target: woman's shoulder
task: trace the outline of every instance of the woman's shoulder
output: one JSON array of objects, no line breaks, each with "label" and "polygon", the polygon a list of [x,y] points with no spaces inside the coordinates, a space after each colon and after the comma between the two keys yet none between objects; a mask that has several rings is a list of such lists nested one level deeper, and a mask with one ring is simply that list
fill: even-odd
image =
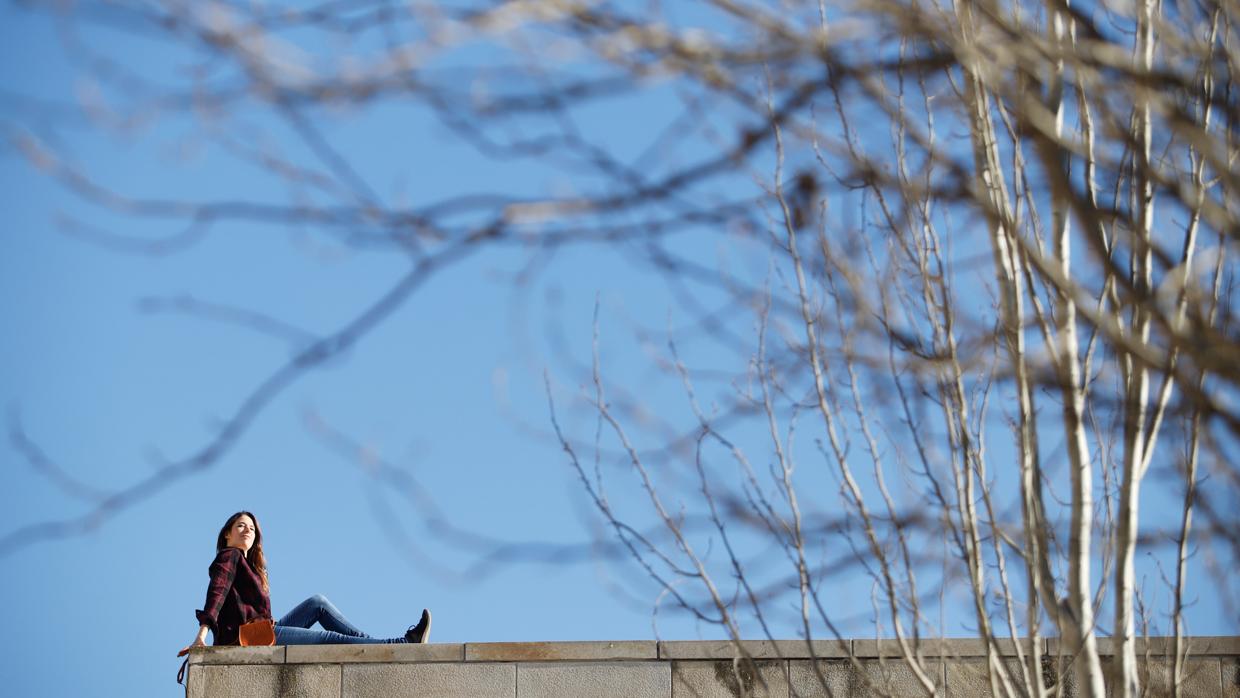
[{"label": "woman's shoulder", "polygon": [[230,561],[234,561],[245,556],[240,549],[233,547],[225,547],[218,550],[215,558],[215,562]]}]

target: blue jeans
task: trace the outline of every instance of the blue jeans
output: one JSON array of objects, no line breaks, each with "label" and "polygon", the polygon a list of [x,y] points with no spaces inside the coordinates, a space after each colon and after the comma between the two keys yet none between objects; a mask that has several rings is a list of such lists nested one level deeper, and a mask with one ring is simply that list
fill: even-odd
[{"label": "blue jeans", "polygon": [[[276,645],[351,644],[373,644],[406,643],[405,638],[384,639],[371,637],[352,625],[331,602],[321,595],[315,595],[302,602],[276,622]],[[316,621],[321,626],[322,630],[310,628]]]}]

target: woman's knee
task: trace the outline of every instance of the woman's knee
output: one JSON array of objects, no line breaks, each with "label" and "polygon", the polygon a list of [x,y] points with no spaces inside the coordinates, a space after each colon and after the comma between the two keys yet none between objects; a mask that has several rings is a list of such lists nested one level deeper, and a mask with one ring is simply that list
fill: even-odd
[{"label": "woman's knee", "polygon": [[329,600],[323,594],[314,594],[299,604],[299,608],[301,608],[317,612],[331,607]]}]

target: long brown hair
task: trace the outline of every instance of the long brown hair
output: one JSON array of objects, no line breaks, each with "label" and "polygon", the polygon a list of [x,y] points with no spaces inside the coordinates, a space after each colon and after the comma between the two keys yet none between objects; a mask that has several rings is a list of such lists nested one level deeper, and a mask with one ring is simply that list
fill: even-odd
[{"label": "long brown hair", "polygon": [[249,511],[239,511],[228,518],[217,537],[217,552],[227,547],[227,535],[234,523],[242,516],[249,516],[254,525],[255,537],[253,545],[245,555],[250,566],[260,577],[264,592],[269,592],[267,569],[266,562],[262,547],[262,533],[257,517]]}]

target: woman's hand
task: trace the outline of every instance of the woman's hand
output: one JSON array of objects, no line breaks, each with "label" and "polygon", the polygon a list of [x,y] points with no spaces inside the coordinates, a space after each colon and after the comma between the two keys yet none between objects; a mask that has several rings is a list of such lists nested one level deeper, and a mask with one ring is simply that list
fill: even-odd
[{"label": "woman's hand", "polygon": [[177,656],[180,657],[189,653],[192,649],[206,646],[205,640],[208,627],[204,625],[201,626],[197,635],[192,643],[178,652]]},{"label": "woman's hand", "polygon": [[189,653],[192,649],[205,646],[205,642],[200,639],[196,638],[192,643],[178,652],[177,656],[180,657],[184,656]]}]

